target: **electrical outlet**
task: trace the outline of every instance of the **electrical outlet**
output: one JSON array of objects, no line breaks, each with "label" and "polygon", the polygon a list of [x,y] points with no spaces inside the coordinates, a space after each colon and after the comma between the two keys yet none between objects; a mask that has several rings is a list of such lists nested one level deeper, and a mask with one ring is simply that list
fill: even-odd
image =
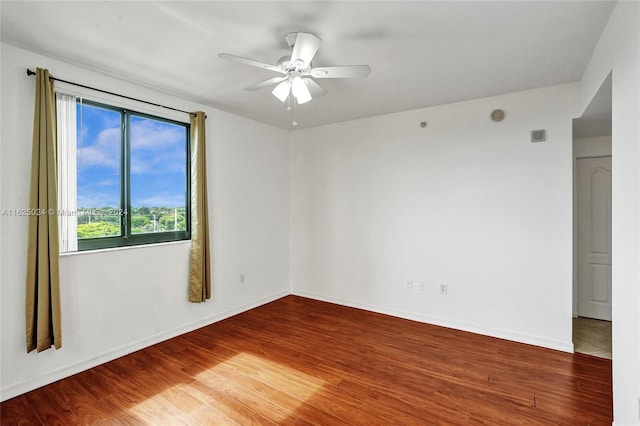
[{"label": "electrical outlet", "polygon": [[419,281],[418,284],[418,290],[423,291],[425,290],[425,282],[423,281]]},{"label": "electrical outlet", "polygon": [[440,283],[440,294],[442,295],[446,295],[448,291],[448,285],[446,283],[442,283],[441,285]]},{"label": "electrical outlet", "polygon": [[240,283],[244,283],[246,279],[245,273],[241,273],[240,276]]},{"label": "electrical outlet", "polygon": [[412,289],[413,287],[413,281],[411,280],[407,280],[406,285],[407,289]]}]

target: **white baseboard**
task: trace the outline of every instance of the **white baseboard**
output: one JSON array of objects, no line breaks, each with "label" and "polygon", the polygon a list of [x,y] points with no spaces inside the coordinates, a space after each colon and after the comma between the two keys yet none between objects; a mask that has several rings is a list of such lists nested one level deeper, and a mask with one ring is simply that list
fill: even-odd
[{"label": "white baseboard", "polygon": [[574,352],[573,343],[524,334],[502,329],[480,327],[470,324],[452,321],[438,317],[396,310],[383,307],[360,303],[326,296],[304,291],[294,291],[292,294],[323,301],[393,316],[425,323],[474,333],[508,340],[561,351],[570,353]]},{"label": "white baseboard", "polygon": [[161,342],[195,330],[212,324],[286,296],[291,293],[288,291],[282,291],[224,312],[160,333],[131,344],[125,345],[96,356],[54,370],[38,378],[15,384],[0,389],[0,401],[4,401],[38,388],[97,366],[145,348]]},{"label": "white baseboard", "polygon": [[637,422],[631,423],[617,423],[614,421],[612,422],[612,426],[640,426],[640,416],[639,419]]}]

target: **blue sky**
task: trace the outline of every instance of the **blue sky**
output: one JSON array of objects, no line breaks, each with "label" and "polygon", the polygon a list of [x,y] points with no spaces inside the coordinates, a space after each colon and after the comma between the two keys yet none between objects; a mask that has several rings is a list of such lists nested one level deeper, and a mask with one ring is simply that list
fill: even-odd
[{"label": "blue sky", "polygon": [[[182,126],[138,116],[131,116],[131,193],[132,207],[183,207],[185,203],[185,183],[186,163],[185,138],[186,129]],[[78,207],[119,207],[120,193],[120,115],[118,111],[108,110],[85,104],[78,105],[77,113],[78,132],[77,157]]]}]

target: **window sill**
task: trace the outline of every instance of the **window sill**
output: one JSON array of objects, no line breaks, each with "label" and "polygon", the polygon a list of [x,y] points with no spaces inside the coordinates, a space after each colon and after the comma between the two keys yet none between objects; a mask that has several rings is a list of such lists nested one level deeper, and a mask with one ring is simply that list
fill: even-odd
[{"label": "window sill", "polygon": [[59,254],[60,257],[69,257],[81,255],[86,255],[117,251],[126,250],[135,250],[147,248],[152,248],[160,246],[178,245],[185,244],[191,244],[191,240],[179,240],[181,241],[176,241],[153,243],[119,247],[96,249],[62,253]]}]

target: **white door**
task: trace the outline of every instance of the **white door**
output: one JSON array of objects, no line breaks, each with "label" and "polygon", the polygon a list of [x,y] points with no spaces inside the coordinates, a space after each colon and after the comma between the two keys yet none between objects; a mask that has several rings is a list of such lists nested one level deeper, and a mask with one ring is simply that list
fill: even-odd
[{"label": "white door", "polygon": [[578,292],[578,315],[585,317],[611,321],[611,217],[611,157],[577,159],[576,164],[577,194],[577,248],[578,274],[577,278]]}]

